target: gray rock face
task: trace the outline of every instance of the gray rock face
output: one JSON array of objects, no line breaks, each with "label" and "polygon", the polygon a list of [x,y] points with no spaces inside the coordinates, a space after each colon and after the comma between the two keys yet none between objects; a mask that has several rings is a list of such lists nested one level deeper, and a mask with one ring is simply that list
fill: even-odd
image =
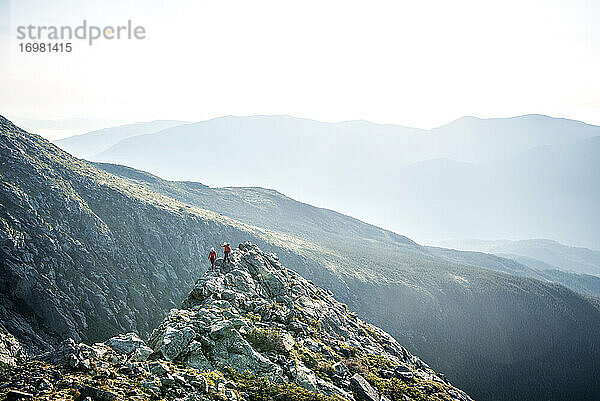
[{"label": "gray rock face", "polygon": [[145,361],[153,352],[151,348],[147,347],[144,341],[135,333],[128,333],[113,337],[104,343],[109,346],[114,350],[120,353],[128,355],[132,360],[139,361]]},{"label": "gray rock face", "polygon": [[24,362],[27,358],[26,354],[18,340],[4,329],[3,325],[0,325],[0,363],[2,363],[11,366],[16,366],[20,363]]},{"label": "gray rock face", "polygon": [[359,374],[354,374],[350,380],[351,387],[356,397],[360,401],[379,401],[380,398],[377,392],[368,382],[364,377]]},{"label": "gray rock face", "polygon": [[191,340],[195,337],[195,333],[193,329],[187,326],[178,329],[170,326],[167,326],[163,332],[159,333],[155,333],[150,343],[154,348],[154,351],[159,354],[165,359],[171,361],[176,359],[189,344]]}]

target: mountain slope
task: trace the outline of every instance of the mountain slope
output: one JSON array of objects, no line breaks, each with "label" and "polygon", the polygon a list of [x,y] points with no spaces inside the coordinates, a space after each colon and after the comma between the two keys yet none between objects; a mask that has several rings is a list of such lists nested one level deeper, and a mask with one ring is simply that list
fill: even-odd
[{"label": "mountain slope", "polygon": [[[210,210],[248,224],[292,235],[336,250],[343,254],[354,254],[355,248],[366,242],[371,249],[379,249],[380,253],[385,254],[389,246],[408,245],[417,246],[410,239],[327,209],[317,208],[294,200],[276,191],[260,188],[212,188],[198,183],[167,181],[151,174],[128,167],[103,163],[93,163],[99,168],[146,187],[151,190],[189,204]],[[600,288],[594,277],[557,271],[553,266],[537,267],[521,261],[513,261],[511,256],[501,257],[473,252],[466,252],[430,247],[422,252],[460,264],[465,264],[506,273],[513,275],[558,283],[584,295],[600,297]]]},{"label": "mountain slope", "polygon": [[507,255],[501,254],[495,255],[471,251],[458,251],[451,249],[427,247],[427,250],[432,254],[452,262],[471,265],[482,268],[510,274],[515,276],[532,278],[537,280],[546,281],[562,285],[580,294],[600,299],[600,277],[592,275],[574,273],[557,269],[557,268],[535,259],[513,255]]},{"label": "mountain slope", "polygon": [[[93,342],[123,331],[135,330],[145,335],[188,290],[186,284],[206,270],[206,251],[223,239],[233,242],[252,241],[267,251],[276,251],[285,264],[335,295],[372,322],[378,324],[437,369],[447,372],[449,378],[481,400],[566,399],[592,400],[600,393],[597,380],[598,340],[595,334],[600,327],[600,314],[596,303],[563,287],[452,262],[433,255],[400,236],[389,236],[386,231],[362,227],[360,222],[337,216],[332,222],[346,222],[361,234],[348,234],[348,241],[336,248],[280,232],[258,228],[178,200],[100,170],[69,155],[39,137],[22,131],[2,118],[0,142],[2,269],[0,277],[0,321],[30,350],[45,349],[67,335]],[[344,235],[338,223],[339,234],[320,235],[331,240]],[[315,224],[304,227],[305,233],[315,230]],[[370,231],[375,241],[363,240]]]},{"label": "mountain slope", "polygon": [[[227,216],[249,223],[272,229],[279,227],[279,223],[284,222],[286,233],[312,239],[322,243],[344,255],[350,255],[354,258],[361,258],[362,263],[353,264],[348,261],[337,261],[336,269],[344,268],[363,274],[372,274],[372,270],[366,269],[365,265],[382,273],[382,277],[373,278],[376,283],[384,283],[395,277],[402,277],[403,281],[418,282],[417,286],[430,290],[450,287],[444,280],[426,284],[422,281],[431,278],[431,268],[435,265],[441,275],[447,267],[436,258],[442,258],[450,263],[474,266],[524,277],[563,284],[583,294],[596,296],[600,294],[598,286],[593,277],[550,271],[541,271],[510,260],[492,255],[433,248],[407,247],[397,242],[395,250],[392,242],[385,241],[379,231],[362,230],[347,217],[343,224],[348,228],[342,231],[339,222],[329,220],[338,214],[319,208],[321,224],[304,224],[312,221],[310,207],[290,199],[274,191],[257,188],[211,188],[197,183],[165,181],[156,176],[127,167],[107,164],[96,164],[97,166],[155,191],[194,205],[199,205]],[[398,332],[387,319],[405,319],[413,314],[406,312],[413,306],[405,304],[406,298],[401,298],[392,309],[399,315],[385,314],[364,305],[365,300],[357,300],[357,306],[361,311],[368,309],[367,315],[392,332],[406,343],[414,347],[424,343],[415,338],[415,333],[404,331]],[[447,278],[456,283],[463,279],[469,280],[473,272],[463,272],[459,274],[453,272]],[[480,315],[482,308],[474,308],[457,319],[466,321]],[[504,328],[496,328],[495,322],[489,327],[493,332],[487,331],[485,335],[494,337],[494,341],[499,341],[498,332],[504,332]],[[425,325],[421,316],[413,319],[406,327],[418,327],[422,333]],[[481,326],[487,325],[489,317],[500,318],[499,311],[491,309],[480,322]],[[391,291],[386,295],[394,299],[406,291],[401,285],[394,284],[395,292]],[[474,339],[471,345],[463,344],[466,352],[473,352],[473,345],[478,348],[482,345],[481,340]],[[500,341],[509,341],[512,346],[523,341],[524,336],[517,339],[512,334]],[[456,371],[456,365],[449,369],[443,360],[438,365],[451,375]],[[470,359],[463,361],[467,365],[482,366],[481,354],[477,361]],[[385,294],[372,303],[376,305],[390,304],[390,299],[385,299]],[[376,285],[371,285],[368,291],[371,296],[383,290]],[[439,341],[448,333],[438,332],[432,336]],[[456,337],[461,339],[469,330],[462,330]],[[539,389],[533,390],[531,383],[523,384],[533,393]],[[414,348],[427,354],[427,348]],[[365,291],[363,287],[356,287],[356,292]],[[418,294],[411,294],[408,298],[419,298]],[[446,314],[449,306],[445,305],[441,306]],[[474,394],[482,398],[479,388]],[[487,387],[487,397],[493,397]],[[410,259],[410,267],[403,264]],[[530,321],[531,317],[516,321]],[[447,347],[458,347],[455,342]],[[519,279],[509,286],[518,285]],[[486,373],[477,372],[479,378]],[[436,295],[437,302],[442,302],[440,297]],[[419,270],[420,265],[427,270]],[[325,217],[328,213],[334,216]]]},{"label": "mountain slope", "polygon": [[292,199],[275,190],[255,187],[239,187],[213,188],[194,182],[167,181],[148,173],[125,166],[103,163],[93,163],[96,167],[169,197],[225,215],[248,224],[296,236],[305,239],[334,245],[351,241],[366,241],[392,245],[416,245],[416,243],[408,238],[328,209],[318,208]]},{"label": "mountain slope", "polygon": [[102,129],[54,141],[54,143],[66,151],[78,157],[88,159],[106,150],[120,141],[129,137],[154,133],[186,123],[182,121],[166,120],[156,120],[151,122],[143,122]]},{"label": "mountain slope", "polygon": [[63,152],[43,139],[20,130],[2,118],[0,208],[2,271],[0,282],[0,318],[10,332],[23,341],[31,352],[46,349],[59,338],[68,336],[90,342],[126,328],[146,332],[160,319],[155,313],[174,306],[173,300],[184,295],[181,280],[191,280],[202,268],[206,249],[226,236],[232,239],[254,238],[261,243],[251,229],[207,211],[183,205],[103,172]]}]

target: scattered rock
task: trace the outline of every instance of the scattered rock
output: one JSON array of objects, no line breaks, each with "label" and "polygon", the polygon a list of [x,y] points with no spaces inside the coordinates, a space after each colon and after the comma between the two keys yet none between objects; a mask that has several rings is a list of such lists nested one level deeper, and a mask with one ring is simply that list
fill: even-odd
[{"label": "scattered rock", "polygon": [[118,353],[129,355],[133,361],[145,361],[152,354],[153,350],[145,345],[147,344],[135,333],[132,332],[113,337],[104,343],[109,346]]},{"label": "scattered rock", "polygon": [[157,397],[161,394],[161,390],[159,386],[155,381],[151,379],[146,379],[148,380],[142,380],[141,383],[142,388],[143,388],[154,396]]},{"label": "scattered rock", "polygon": [[191,381],[190,384],[194,387],[198,389],[203,393],[206,394],[209,392],[209,388],[207,380],[202,376],[198,376],[196,379]]},{"label": "scattered rock", "polygon": [[47,379],[45,378],[41,378],[37,383],[37,390],[41,392],[46,392],[51,391],[53,390],[53,386],[51,382]]},{"label": "scattered rock", "polygon": [[168,373],[169,372],[169,368],[168,367],[165,363],[158,361],[153,361],[149,366],[151,373],[156,376],[162,376]]},{"label": "scattered rock", "polygon": [[337,362],[332,365],[332,369],[335,375],[341,378],[346,378],[349,374],[349,372],[345,362],[341,361],[340,361],[338,362]]},{"label": "scattered rock", "polygon": [[361,401],[380,401],[378,393],[367,381],[364,377],[359,374],[354,374],[350,380],[351,388],[356,398]]},{"label": "scattered rock", "polygon": [[78,389],[82,397],[89,397],[96,401],[122,401],[122,398],[110,391],[101,389],[86,385],[79,385]]}]

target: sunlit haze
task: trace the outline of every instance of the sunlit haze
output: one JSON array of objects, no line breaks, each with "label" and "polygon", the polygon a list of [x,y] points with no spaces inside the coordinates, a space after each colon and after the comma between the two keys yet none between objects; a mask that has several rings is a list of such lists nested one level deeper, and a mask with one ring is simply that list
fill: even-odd
[{"label": "sunlit haze", "polygon": [[[535,113],[572,118],[600,125],[600,2],[590,0],[566,1],[350,1],[133,1],[2,1],[0,11],[2,15],[0,77],[2,114],[53,139],[96,128],[130,122],[163,119],[197,121],[221,115],[288,114],[328,121],[359,119],[427,128],[438,126],[464,115],[499,117]],[[19,53],[16,26],[78,24],[84,19],[95,25],[121,25],[129,20],[146,28],[146,39],[135,41],[99,41],[90,46],[77,41],[71,54]]]}]

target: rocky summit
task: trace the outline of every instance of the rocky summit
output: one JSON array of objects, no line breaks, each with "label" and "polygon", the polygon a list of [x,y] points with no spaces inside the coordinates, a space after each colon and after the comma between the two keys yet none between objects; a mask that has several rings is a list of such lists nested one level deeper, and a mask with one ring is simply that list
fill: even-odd
[{"label": "rocky summit", "polygon": [[16,367],[4,367],[0,375],[0,399],[81,400],[137,400],[156,399],[179,400],[334,400],[378,401],[393,400],[472,400],[464,392],[456,388],[417,357],[412,355],[386,332],[361,320],[329,292],[318,287],[281,264],[276,254],[264,252],[252,243],[246,242],[233,251],[229,262],[217,261],[215,271],[209,271],[199,278],[180,309],[172,309],[145,342],[135,333],[123,334],[90,346],[70,339],[63,342],[54,350]]}]

